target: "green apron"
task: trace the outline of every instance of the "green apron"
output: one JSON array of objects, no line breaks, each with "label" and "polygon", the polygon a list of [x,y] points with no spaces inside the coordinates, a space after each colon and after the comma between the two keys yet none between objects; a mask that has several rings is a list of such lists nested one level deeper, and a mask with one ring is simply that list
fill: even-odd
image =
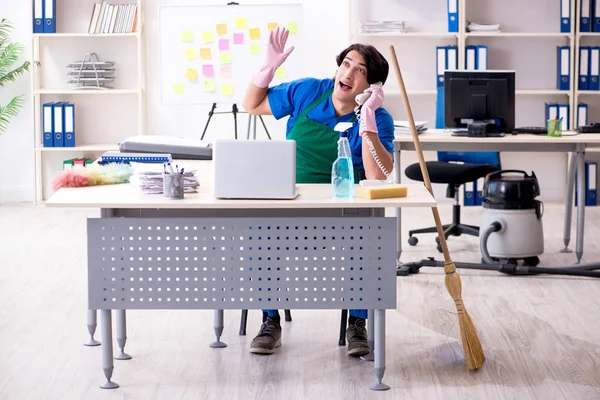
[{"label": "green apron", "polygon": [[[324,124],[309,119],[307,115],[315,106],[319,104],[332,94],[333,88],[325,93],[306,108],[299,116],[287,137],[290,140],[296,140],[296,183],[331,183],[331,176],[332,166],[337,157],[337,143],[340,136],[338,132]],[[360,182],[358,170],[354,167],[354,179],[355,183]],[[354,122],[357,116],[353,116],[350,122]]]}]

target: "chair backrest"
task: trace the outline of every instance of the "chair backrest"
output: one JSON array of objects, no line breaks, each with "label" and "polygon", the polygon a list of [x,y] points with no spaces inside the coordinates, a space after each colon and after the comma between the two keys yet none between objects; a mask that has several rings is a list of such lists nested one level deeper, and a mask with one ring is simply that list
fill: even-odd
[{"label": "chair backrest", "polygon": [[437,153],[438,161],[446,162],[455,161],[461,161],[465,163],[474,164],[488,164],[497,165],[500,169],[500,156],[498,152],[451,152],[441,151]]}]

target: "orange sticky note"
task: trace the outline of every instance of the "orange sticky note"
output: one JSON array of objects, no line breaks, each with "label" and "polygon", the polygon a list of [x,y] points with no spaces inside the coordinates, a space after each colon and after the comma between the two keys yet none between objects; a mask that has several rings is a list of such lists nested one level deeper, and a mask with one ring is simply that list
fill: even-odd
[{"label": "orange sticky note", "polygon": [[190,48],[185,50],[185,55],[187,60],[189,61],[193,60],[197,58],[197,53],[195,49],[194,48]]},{"label": "orange sticky note", "polygon": [[231,84],[222,84],[221,87],[222,95],[225,96],[233,96],[233,85]]},{"label": "orange sticky note", "polygon": [[285,66],[281,66],[277,68],[275,72],[275,77],[278,78],[283,78],[287,76],[287,73],[284,67]]},{"label": "orange sticky note", "polygon": [[255,55],[259,55],[261,50],[261,48],[260,44],[256,43],[251,43],[249,48],[250,50],[250,54]]},{"label": "orange sticky note", "polygon": [[203,43],[210,43],[214,42],[214,37],[212,31],[202,32],[202,39]]},{"label": "orange sticky note", "polygon": [[276,22],[271,22],[267,24],[268,30],[269,32],[275,30],[275,29],[278,25],[278,23]]},{"label": "orange sticky note", "polygon": [[216,27],[217,35],[219,36],[226,35],[228,32],[227,25],[225,24],[217,24]]},{"label": "orange sticky note", "polygon": [[249,35],[251,40],[261,39],[260,38],[260,28],[250,28],[249,31]]},{"label": "orange sticky note", "polygon": [[184,94],[184,85],[182,84],[175,84],[174,87],[174,94]]},{"label": "orange sticky note", "polygon": [[196,81],[197,79],[197,70],[188,68],[186,71],[185,77],[189,80]]},{"label": "orange sticky note", "polygon": [[246,18],[236,18],[236,28],[239,29],[245,29],[247,26]]},{"label": "orange sticky note", "polygon": [[215,92],[216,90],[216,82],[213,80],[204,80],[204,91],[207,92]]},{"label": "orange sticky note", "polygon": [[211,52],[211,48],[200,48],[200,58],[203,60],[210,60],[212,57]]},{"label": "orange sticky note", "polygon": [[182,32],[181,39],[182,42],[186,42],[191,43],[193,40],[193,34],[192,32],[187,30],[183,30]]},{"label": "orange sticky note", "polygon": [[231,64],[232,59],[231,58],[231,54],[229,51],[219,52],[220,60],[220,64]]},{"label": "orange sticky note", "polygon": [[289,30],[290,34],[296,34],[298,31],[297,23],[295,22],[291,22],[287,24],[287,29]]}]

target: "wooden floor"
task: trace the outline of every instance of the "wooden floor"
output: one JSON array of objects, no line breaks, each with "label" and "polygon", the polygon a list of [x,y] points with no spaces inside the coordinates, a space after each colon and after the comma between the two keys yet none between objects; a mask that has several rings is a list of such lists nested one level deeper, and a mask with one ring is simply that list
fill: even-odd
[{"label": "wooden floor", "polygon": [[[1,205],[0,210],[0,399],[285,399],[600,399],[600,279],[549,275],[534,277],[514,277],[486,271],[461,270],[464,302],[478,330],[488,361],[476,373],[466,370],[453,302],[445,289],[443,269],[423,268],[419,274],[398,278],[398,309],[387,311],[387,369],[383,381],[392,387],[388,392],[374,392],[366,388],[375,381],[371,363],[347,357],[344,348],[337,345],[339,311],[292,311],[293,322],[283,322],[283,346],[272,356],[253,356],[247,349],[260,324],[260,311],[250,311],[247,336],[238,336],[239,311],[226,311],[224,340],[229,346],[224,349],[211,349],[213,317],[210,311],[129,311],[127,352],[134,357],[128,361],[115,361],[114,381],[122,386],[112,391],[102,390],[101,347],[83,347],[86,336],[86,284],[85,217],[98,217],[98,210],[70,210],[18,205]],[[541,266],[567,265],[575,261],[575,254],[562,254],[562,206],[546,204],[544,223],[546,249]],[[584,262],[600,261],[600,207],[587,209]],[[455,261],[478,262],[478,238],[462,237],[449,239],[450,253]],[[439,258],[432,235],[426,235],[415,248],[406,247],[401,259],[406,262],[432,256]],[[404,238],[407,229],[434,223],[429,209],[405,211]],[[463,210],[464,222],[478,224],[480,208]],[[445,221],[450,218],[451,204],[442,204],[440,210]]]}]

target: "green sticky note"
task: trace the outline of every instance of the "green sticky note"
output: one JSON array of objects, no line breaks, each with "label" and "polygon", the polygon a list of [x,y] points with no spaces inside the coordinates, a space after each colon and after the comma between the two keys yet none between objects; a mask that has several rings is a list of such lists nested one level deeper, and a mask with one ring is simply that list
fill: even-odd
[{"label": "green sticky note", "polygon": [[174,94],[178,94],[179,95],[184,94],[184,85],[182,84],[175,84],[174,87]]},{"label": "green sticky note", "polygon": [[222,84],[221,87],[222,95],[225,96],[233,96],[233,85],[231,84]]},{"label": "green sticky note", "polygon": [[214,37],[212,32],[211,31],[207,31],[202,33],[202,37],[203,43],[210,43],[214,42]]},{"label": "green sticky note", "polygon": [[280,67],[276,69],[275,73],[275,77],[278,78],[283,78],[287,76],[286,70],[285,70],[284,66],[280,66]]},{"label": "green sticky note", "polygon": [[220,62],[220,64],[231,64],[232,60],[231,58],[231,54],[229,51],[219,52]]},{"label": "green sticky note", "polygon": [[295,22],[291,22],[287,24],[287,29],[289,30],[290,34],[296,34],[298,31],[297,23]]},{"label": "green sticky note", "polygon": [[255,55],[259,55],[261,51],[261,47],[260,44],[256,43],[251,43],[250,46],[250,54]]},{"label": "green sticky note", "polygon": [[186,42],[190,43],[193,42],[193,34],[192,32],[187,30],[183,30],[182,32],[181,39],[182,42]]},{"label": "green sticky note", "polygon": [[185,50],[185,56],[188,61],[189,61],[193,60],[197,58],[197,53],[195,49],[194,48],[190,48]]},{"label": "green sticky note", "polygon": [[207,92],[215,92],[216,90],[216,84],[215,80],[204,80],[204,91]]}]

